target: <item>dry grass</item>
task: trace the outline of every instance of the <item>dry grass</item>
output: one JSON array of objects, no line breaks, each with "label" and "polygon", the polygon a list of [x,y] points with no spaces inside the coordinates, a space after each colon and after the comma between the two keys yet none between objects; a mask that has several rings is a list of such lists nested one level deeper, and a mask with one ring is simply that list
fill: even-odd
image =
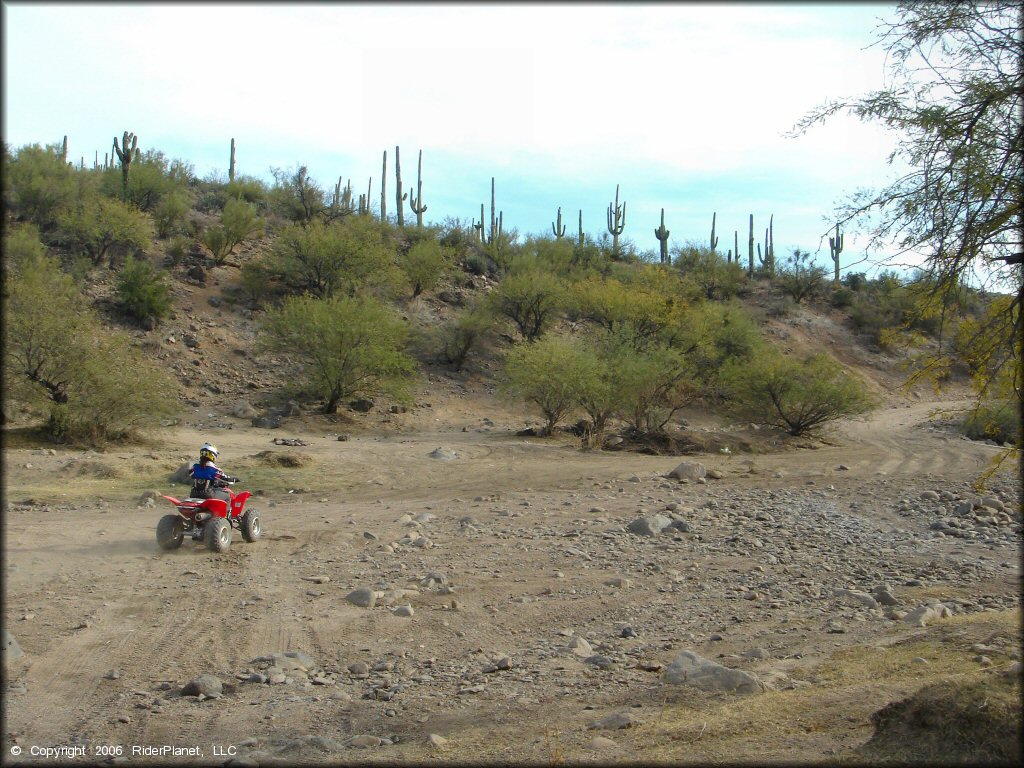
[{"label": "dry grass", "polygon": [[[1010,664],[1007,656],[991,652],[994,668],[985,671],[974,659],[972,644],[999,638],[1012,640],[1011,647],[1020,648],[1020,610],[957,616],[904,641],[885,647],[873,646],[840,650],[824,663],[804,674],[814,682],[810,688],[769,692],[747,697],[697,697],[680,688],[655,721],[638,729],[631,742],[644,763],[713,763],[820,762],[825,759],[844,764],[870,762],[884,757],[905,762],[928,763],[939,753],[926,750],[927,743],[941,743],[933,723],[963,719],[963,710],[978,711],[971,722],[950,731],[961,759],[970,758],[969,750],[993,760],[1005,759],[1006,738],[981,736],[992,723],[1002,723],[1000,733],[1021,719],[1020,682],[1005,683],[997,672]],[[870,753],[860,751],[872,735],[875,713],[928,685],[920,700],[887,717],[890,733],[905,719],[904,730],[919,729],[914,742],[888,734],[876,739]],[[991,711],[981,715],[976,693],[994,687],[1002,691],[990,702]]]}]

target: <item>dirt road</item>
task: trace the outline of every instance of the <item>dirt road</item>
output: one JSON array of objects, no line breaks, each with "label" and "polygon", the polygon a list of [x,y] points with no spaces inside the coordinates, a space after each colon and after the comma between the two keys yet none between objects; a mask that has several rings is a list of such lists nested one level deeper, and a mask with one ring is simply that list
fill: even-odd
[{"label": "dirt road", "polygon": [[[334,433],[252,429],[180,430],[149,451],[97,455],[29,448],[5,452],[5,624],[25,653],[6,667],[4,758],[53,763],[30,748],[82,746],[92,761],[103,747],[119,747],[129,763],[162,758],[197,764],[448,760],[458,762],[820,760],[862,744],[870,734],[870,713],[913,685],[913,677],[832,684],[822,666],[855,649],[887,650],[932,630],[894,618],[932,600],[952,608],[947,624],[978,613],[994,617],[1019,607],[1020,489],[1013,471],[996,479],[988,496],[1003,498],[1004,520],[939,530],[932,526],[983,495],[968,487],[998,449],[960,439],[928,422],[936,403],[915,403],[844,425],[827,446],[748,456],[736,453],[692,457],[723,477],[686,485],[666,478],[680,458],[581,452],[570,443],[515,436],[503,413],[455,412],[456,405],[436,404],[430,416],[414,432],[338,439]],[[226,469],[243,477],[263,515],[264,538],[248,545],[237,534],[228,552],[216,555],[191,542],[167,553],[155,546],[155,523],[171,506],[139,506],[142,491],[175,492],[165,478],[207,438],[218,442]],[[664,683],[663,668],[685,649],[758,675],[767,685],[760,697],[716,696]],[[681,523],[655,537],[631,533],[627,524],[658,513]],[[203,673],[223,683],[220,697],[183,696],[181,687]],[[876,592],[888,588],[898,605],[870,607],[836,591]],[[372,591],[376,604],[360,608],[345,597],[360,587]],[[589,726],[615,712],[633,719],[627,728]],[[301,458],[292,470],[272,464],[283,453]],[[279,447],[272,440],[284,436],[303,439],[306,446]],[[715,734],[693,731],[714,716],[722,725]],[[1019,659],[1020,634],[999,646]],[[761,730],[753,705],[773,714]],[[165,745],[203,755],[151,752]]]}]

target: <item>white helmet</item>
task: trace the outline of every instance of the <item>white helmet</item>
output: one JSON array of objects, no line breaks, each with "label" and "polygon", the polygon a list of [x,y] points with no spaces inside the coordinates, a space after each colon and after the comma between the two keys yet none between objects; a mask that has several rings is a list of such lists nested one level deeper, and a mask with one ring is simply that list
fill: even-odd
[{"label": "white helmet", "polygon": [[216,447],[209,443],[204,443],[201,447],[199,451],[200,460],[208,459],[212,462],[216,460],[219,454],[219,452]]}]

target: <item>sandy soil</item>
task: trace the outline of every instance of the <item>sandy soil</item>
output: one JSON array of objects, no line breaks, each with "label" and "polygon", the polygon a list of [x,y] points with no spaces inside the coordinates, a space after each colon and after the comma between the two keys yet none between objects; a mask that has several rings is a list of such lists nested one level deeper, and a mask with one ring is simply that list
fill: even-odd
[{"label": "sandy soil", "polygon": [[[665,479],[680,458],[579,451],[569,440],[516,437],[524,417],[472,389],[430,399],[408,414],[374,415],[379,430],[315,425],[295,419],[276,430],[261,430],[226,416],[215,420],[232,428],[184,426],[147,450],[100,454],[29,448],[5,452],[4,623],[25,653],[5,667],[3,758],[53,763],[30,754],[31,747],[84,746],[91,761],[102,746],[123,747],[128,763],[154,760],[130,754],[131,747],[199,747],[203,757],[175,756],[181,763],[363,762],[705,762],[820,761],[862,744],[871,734],[869,714],[912,686],[863,680],[845,689],[823,684],[819,666],[847,649],[888,647],[929,631],[835,599],[831,588],[889,580],[905,611],[929,598],[958,599],[969,610],[1000,611],[1019,604],[1019,526],[989,539],[943,537],[929,530],[935,514],[914,505],[925,490],[945,490],[961,499],[978,497],[969,487],[998,449],[959,439],[928,419],[939,403],[901,401],[866,420],[842,424],[826,445],[754,455],[718,453],[693,457],[724,476],[703,485]],[[155,545],[155,523],[172,507],[141,505],[141,492],[183,493],[166,478],[204,439],[217,442],[225,469],[242,476],[263,516],[263,539],[245,544],[237,534],[228,551],[217,555],[192,542],[166,553]],[[761,698],[783,712],[797,700],[834,715],[811,728],[808,714],[778,716],[769,730],[739,716],[731,734],[705,735],[710,714],[760,697],[705,694],[663,683],[659,673],[685,648],[776,681]],[[673,510],[675,518],[692,521],[695,533],[644,538],[624,531],[637,515]],[[842,512],[845,529],[819,551],[802,548],[801,537],[817,506]],[[273,653],[311,656],[275,684],[257,682]],[[181,686],[207,672],[225,684],[221,698],[183,696]],[[268,450],[307,457],[303,467],[271,470],[257,455]],[[591,729],[591,722],[616,711],[635,718],[628,729]],[[574,635],[587,639],[607,668],[564,649]],[[359,586],[377,591],[375,607],[356,607],[344,598]],[[774,504],[770,522],[755,522],[762,502]],[[299,448],[273,445],[282,437],[303,439]],[[744,655],[755,647],[769,650],[767,661]],[[1017,489],[1013,471],[996,484]],[[803,512],[787,519],[786,504]]]}]

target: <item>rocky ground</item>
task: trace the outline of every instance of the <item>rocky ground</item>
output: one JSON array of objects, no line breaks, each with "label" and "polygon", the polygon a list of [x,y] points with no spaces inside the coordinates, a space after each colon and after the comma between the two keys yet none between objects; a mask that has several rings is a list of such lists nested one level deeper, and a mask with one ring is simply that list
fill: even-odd
[{"label": "rocky ground", "polygon": [[[335,431],[294,418],[273,431],[228,414],[199,411],[166,441],[141,452],[96,454],[26,446],[5,451],[5,625],[21,651],[6,650],[4,754],[28,762],[52,762],[31,747],[83,747],[89,759],[254,765],[303,762],[735,762],[852,760],[872,733],[870,714],[938,675],[1004,674],[1020,668],[1020,485],[1015,466],[997,476],[983,493],[971,486],[999,449],[958,438],[930,415],[940,403],[897,402],[866,421],[843,424],[825,445],[755,454],[711,453],[684,459],[702,464],[672,473],[684,458],[581,452],[571,442],[516,436],[515,415],[502,406],[476,407],[471,386],[405,413],[377,415],[390,429]],[[263,515],[264,537],[216,555],[188,540],[179,551],[159,551],[153,532],[166,503],[152,494],[183,491],[167,479],[205,438],[218,442],[227,471],[242,475]],[[168,746],[179,753],[129,752]],[[120,757],[95,751],[120,746]]]}]

